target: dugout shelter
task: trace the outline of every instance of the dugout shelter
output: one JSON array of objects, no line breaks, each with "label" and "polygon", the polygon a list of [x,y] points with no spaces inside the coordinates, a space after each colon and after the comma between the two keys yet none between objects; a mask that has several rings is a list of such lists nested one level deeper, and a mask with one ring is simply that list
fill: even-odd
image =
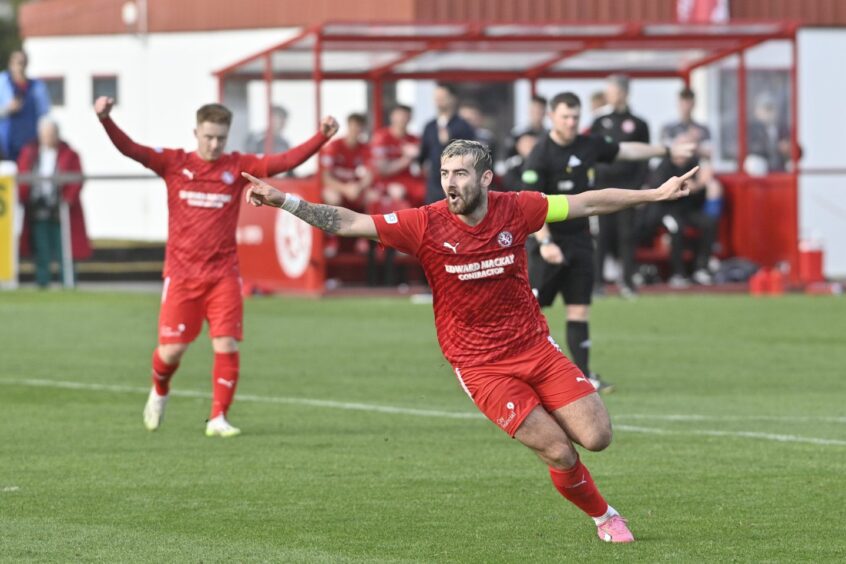
[{"label": "dugout shelter", "polygon": [[[732,60],[734,69],[737,101],[735,170],[718,175],[726,190],[726,209],[720,230],[726,256],[742,256],[765,267],[788,265],[790,281],[799,282],[797,175],[795,169],[801,153],[798,141],[797,24],[793,22],[759,21],[712,24],[648,23],[625,22],[592,24],[563,22],[540,24],[505,23],[493,24],[449,23],[428,24],[331,22],[309,27],[287,40],[216,71],[219,99],[236,111],[246,111],[248,85],[264,83],[269,117],[274,82],[313,80],[315,116],[322,116],[322,84],[326,81],[348,80],[368,82],[374,126],[381,127],[384,114],[383,84],[401,80],[432,80],[450,82],[511,82],[528,79],[534,94],[540,81],[551,79],[595,79],[622,72],[632,79],[667,79],[690,85],[693,71]],[[266,290],[323,293],[326,273],[321,234],[278,210],[255,209],[244,205],[239,230],[239,248],[245,282]],[[741,169],[747,155],[747,128],[749,108],[747,56],[750,50],[773,40],[789,44],[789,100],[788,123],[793,171],[751,177]],[[318,176],[310,179],[274,180],[280,187],[316,201],[321,196]]]}]

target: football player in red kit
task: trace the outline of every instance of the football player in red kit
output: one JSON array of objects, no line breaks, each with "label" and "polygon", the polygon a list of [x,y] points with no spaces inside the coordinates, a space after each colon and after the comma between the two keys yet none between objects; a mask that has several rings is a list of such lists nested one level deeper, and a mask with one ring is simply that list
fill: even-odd
[{"label": "football player in red kit", "polygon": [[697,170],[672,178],[657,189],[640,191],[609,189],[551,196],[531,191],[499,193],[488,190],[493,177],[491,156],[486,146],[475,141],[455,140],[441,154],[441,185],[447,198],[430,205],[382,215],[363,215],[343,208],[306,202],[293,195],[282,193],[246,172],[242,173],[252,184],[245,196],[253,205],[269,205],[282,208],[310,224],[340,236],[367,237],[419,258],[431,286],[438,341],[465,392],[491,421],[532,450],[547,464],[555,489],[594,520],[599,538],[608,542],[630,542],[634,540],[625,520],[604,500],[586,467],[581,463],[574,443],[594,452],[608,447],[613,433],[608,412],[589,380],[562,352],[550,336],[548,326],[528,282],[525,240],[545,223],[611,213],[640,204],[677,199],[689,193],[686,183]]},{"label": "football player in red kit", "polygon": [[158,345],[152,356],[153,386],[143,413],[144,424],[151,432],[161,425],[168,396],[170,380],[177,369],[182,356],[201,330],[204,319],[208,321],[214,354],[212,379],[213,393],[211,412],[206,427],[206,435],[228,437],[238,435],[241,431],[229,423],[226,416],[234,396],[239,375],[238,341],[242,339],[243,306],[235,237],[240,205],[240,196],[247,182],[239,173],[246,170],[259,177],[270,177],[294,168],[314,154],[336,133],[338,126],[333,117],[324,118],[318,133],[304,143],[284,153],[262,156],[224,152],[232,116],[227,108],[219,104],[208,104],[197,110],[195,135],[197,142],[196,151],[150,148],[134,142],[117,126],[110,116],[114,101],[106,96],[96,99],[94,109],[112,142],[121,153],[150,169],[166,181],[169,217],[163,289],[161,302]]}]

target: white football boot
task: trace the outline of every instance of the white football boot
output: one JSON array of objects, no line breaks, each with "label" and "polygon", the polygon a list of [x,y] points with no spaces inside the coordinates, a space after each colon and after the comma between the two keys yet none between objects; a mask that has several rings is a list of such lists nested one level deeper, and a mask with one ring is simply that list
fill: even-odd
[{"label": "white football boot", "polygon": [[161,396],[157,393],[154,386],[150,392],[148,399],[143,412],[143,418],[145,427],[150,431],[154,431],[158,429],[163,421],[165,408],[168,399],[167,395]]},{"label": "white football boot", "polygon": [[241,433],[240,429],[233,426],[228,422],[223,414],[221,414],[207,422],[205,433],[207,437],[221,436],[225,438],[237,436]]}]

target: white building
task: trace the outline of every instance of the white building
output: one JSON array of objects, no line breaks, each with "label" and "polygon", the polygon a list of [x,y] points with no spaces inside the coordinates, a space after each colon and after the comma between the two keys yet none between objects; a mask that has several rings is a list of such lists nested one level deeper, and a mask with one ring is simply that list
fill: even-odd
[{"label": "white building", "polygon": [[[145,174],[144,168],[119,154],[109,141],[90,109],[97,90],[116,88],[118,104],[114,114],[116,122],[138,142],[152,146],[193,147],[194,111],[202,104],[217,100],[218,84],[212,73],[234,62],[284,41],[299,31],[301,26],[261,27],[254,13],[247,29],[227,29],[223,23],[177,25],[171,20],[179,14],[144,22],[144,1],[138,14],[127,13],[129,24],[114,21],[118,14],[101,16],[111,18],[103,31],[90,21],[80,22],[71,14],[65,27],[54,21],[53,31],[43,32],[36,25],[25,41],[32,75],[62,82],[64,101],[53,110],[66,138],[81,154],[87,174]],[[846,47],[846,29],[824,29],[809,28],[799,33],[800,76],[799,139],[804,152],[800,182],[800,236],[821,240],[826,248],[826,274],[846,277],[846,245],[837,244],[846,239],[846,191],[842,188],[844,173],[841,136],[846,127],[846,112],[841,110],[840,95],[846,88],[846,75],[831,72],[830,55]],[[163,241],[166,236],[166,196],[159,180],[91,181],[83,193],[90,234],[94,238]],[[634,81],[631,107],[648,119],[655,139],[662,124],[675,117],[675,95],[681,83],[674,81]],[[283,104],[290,112],[288,138],[296,144],[312,134],[315,126],[313,87],[307,83],[287,83],[273,89],[273,102]],[[364,83],[335,83],[324,85],[323,112],[342,119],[351,112],[369,107]],[[417,130],[432,116],[431,82],[401,82],[397,89],[399,101],[414,105]],[[719,84],[714,70],[693,75],[700,98],[699,110],[704,117],[716,115]],[[240,122],[233,129],[233,137],[264,126],[264,85],[257,84],[248,91],[253,107],[249,116],[235,115]],[[539,91],[548,95],[565,88],[586,96],[600,85],[601,81],[541,81]],[[767,45],[750,54],[749,66],[785,65],[784,45]],[[515,125],[524,120],[521,110],[529,96],[527,83],[515,86]],[[356,7],[334,2],[330,19],[352,18]],[[228,2],[212,2],[204,5],[228,11],[223,16],[234,18]],[[387,13],[404,9],[402,1],[385,10],[384,19],[408,16]],[[60,4],[54,1],[35,3],[40,10]],[[236,147],[242,140],[233,138],[229,142]],[[79,6],[91,0],[73,0]]]}]

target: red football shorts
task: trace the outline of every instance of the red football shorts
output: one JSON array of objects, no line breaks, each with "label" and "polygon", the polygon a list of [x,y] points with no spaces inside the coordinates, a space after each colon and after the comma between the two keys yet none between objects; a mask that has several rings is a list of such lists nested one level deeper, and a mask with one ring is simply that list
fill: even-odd
[{"label": "red football shorts", "polygon": [[164,280],[159,321],[159,344],[191,343],[200,333],[204,319],[208,321],[210,338],[231,336],[240,341],[243,336],[243,303],[241,291],[241,278],[236,276],[227,276],[216,280],[173,279],[168,277]]},{"label": "red football shorts", "polygon": [[557,344],[550,337],[538,345],[514,356],[485,365],[462,368],[454,366],[455,372],[463,388],[482,413],[512,437],[529,413],[538,405],[542,405],[547,411],[551,412],[594,392],[594,388],[578,367],[563,354]]}]

